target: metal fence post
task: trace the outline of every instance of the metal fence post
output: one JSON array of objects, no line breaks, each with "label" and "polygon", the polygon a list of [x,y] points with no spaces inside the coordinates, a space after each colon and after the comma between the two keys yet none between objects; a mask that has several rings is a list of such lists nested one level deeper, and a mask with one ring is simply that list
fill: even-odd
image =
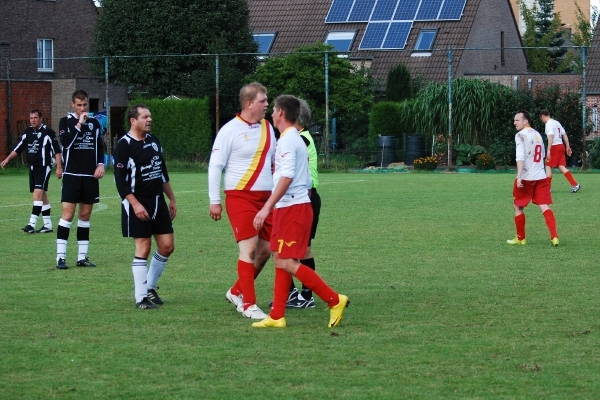
[{"label": "metal fence post", "polygon": [[326,168],[329,168],[329,79],[328,75],[329,69],[329,53],[325,51],[325,113],[325,160]]},{"label": "metal fence post", "polygon": [[452,48],[448,46],[448,160],[447,164],[449,170],[451,167],[451,159],[452,159],[451,155],[452,135]]},{"label": "metal fence post", "polygon": [[111,164],[112,144],[111,122],[110,113],[109,87],[109,66],[108,57],[104,57],[105,65],[105,74],[106,96],[105,104],[107,123],[107,130],[106,134],[108,139],[107,149],[108,153],[107,166]]}]

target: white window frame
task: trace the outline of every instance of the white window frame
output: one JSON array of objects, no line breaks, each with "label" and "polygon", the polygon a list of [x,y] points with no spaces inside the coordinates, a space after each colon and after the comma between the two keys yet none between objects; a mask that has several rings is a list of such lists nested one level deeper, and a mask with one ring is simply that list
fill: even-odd
[{"label": "white window frame", "polygon": [[348,48],[345,50],[341,50],[335,49],[342,53],[348,53],[351,49],[356,35],[356,31],[351,31],[345,30],[347,31],[329,31],[325,40],[325,44],[333,44],[328,41],[333,40],[339,40],[337,41],[345,40],[350,42]]},{"label": "white window frame", "polygon": [[[53,39],[37,39],[37,70],[40,72],[53,72]],[[48,44],[50,45],[48,49]]]},{"label": "white window frame", "polygon": [[[421,29],[414,48],[414,51],[418,51],[427,52],[432,50],[435,40],[437,37],[438,30],[436,29]],[[433,34],[433,38],[429,47],[427,48],[419,48],[424,34]]]}]

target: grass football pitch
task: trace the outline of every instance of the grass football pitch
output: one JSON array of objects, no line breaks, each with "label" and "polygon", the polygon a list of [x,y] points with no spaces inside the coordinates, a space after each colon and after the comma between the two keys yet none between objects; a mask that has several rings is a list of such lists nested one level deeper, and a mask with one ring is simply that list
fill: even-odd
[{"label": "grass football pitch", "polygon": [[[133,242],[120,234],[120,202],[110,172],[101,182],[101,203],[95,206],[91,222],[90,258],[98,268],[75,268],[77,245],[75,229],[71,229],[66,272],[55,269],[55,234],[24,235],[19,230],[27,223],[32,206],[26,174],[0,173],[0,225],[2,256],[0,283],[0,398],[114,398],[307,399],[476,398],[480,399],[600,398],[600,292],[597,252],[600,239],[600,174],[575,174],[583,189],[572,195],[567,181],[557,172],[554,177],[553,198],[561,246],[553,248],[540,210],[531,204],[527,209],[527,246],[509,246],[505,241],[514,237],[512,198],[513,174],[443,174],[439,173],[373,174],[337,173],[321,174],[322,213],[318,232],[313,244],[318,273],[338,292],[349,295],[351,302],[339,327],[327,329],[328,309],[318,298],[314,309],[287,310],[287,329],[255,329],[223,297],[236,277],[237,249],[227,219],[215,222],[208,217],[207,174],[171,173],[179,211],[174,223],[176,248],[158,285],[165,304],[158,310],[139,310],[134,307],[132,274]],[[256,283],[259,306],[266,311],[272,296],[273,266],[270,260]],[[59,183],[53,175],[49,190],[55,232],[60,212]]]}]

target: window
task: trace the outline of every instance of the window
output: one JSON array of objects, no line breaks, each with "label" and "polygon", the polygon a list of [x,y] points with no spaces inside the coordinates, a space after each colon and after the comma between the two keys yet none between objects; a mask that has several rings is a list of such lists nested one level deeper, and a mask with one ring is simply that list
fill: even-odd
[{"label": "window", "polygon": [[348,52],[352,45],[356,32],[354,31],[333,31],[328,33],[325,43],[333,45],[336,51],[343,52]]},{"label": "window", "polygon": [[437,30],[431,29],[428,30],[425,29],[421,30],[415,46],[415,50],[420,51],[427,51],[432,49],[437,34]]},{"label": "window", "polygon": [[595,103],[592,109],[592,118],[593,128],[593,132],[597,132],[598,130],[598,107]]},{"label": "window", "polygon": [[268,32],[266,33],[257,33],[253,34],[254,40],[258,43],[259,47],[258,52],[266,54],[270,52],[277,32]]},{"label": "window", "polygon": [[38,71],[53,71],[53,39],[37,39],[37,59]]}]

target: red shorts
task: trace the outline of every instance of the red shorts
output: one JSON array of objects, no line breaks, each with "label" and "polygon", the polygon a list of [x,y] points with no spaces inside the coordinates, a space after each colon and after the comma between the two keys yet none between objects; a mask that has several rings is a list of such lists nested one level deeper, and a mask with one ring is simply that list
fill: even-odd
[{"label": "red shorts", "polygon": [[513,189],[514,204],[519,207],[526,207],[530,201],[537,205],[546,204],[552,204],[552,200],[550,190],[550,186],[548,183],[547,179],[532,181],[522,180],[523,188],[517,188],[517,181],[515,178]]},{"label": "red shorts", "polygon": [[550,149],[550,160],[546,162],[546,166],[553,167],[551,168],[556,168],[560,166],[566,166],[565,148],[563,144],[559,144],[557,145],[552,145]]},{"label": "red shorts", "polygon": [[258,235],[265,240],[270,240],[272,227],[272,219],[273,213],[270,213],[265,221],[262,229],[258,231],[254,228],[253,223],[256,214],[261,210],[272,193],[269,191],[253,191],[231,190],[225,190],[226,199],[225,203],[226,209],[236,242],[254,237]]},{"label": "red shorts", "polygon": [[273,229],[270,241],[270,250],[278,253],[280,258],[289,258],[302,259],[307,251],[313,216],[311,203],[305,203],[276,209],[273,211]]}]

